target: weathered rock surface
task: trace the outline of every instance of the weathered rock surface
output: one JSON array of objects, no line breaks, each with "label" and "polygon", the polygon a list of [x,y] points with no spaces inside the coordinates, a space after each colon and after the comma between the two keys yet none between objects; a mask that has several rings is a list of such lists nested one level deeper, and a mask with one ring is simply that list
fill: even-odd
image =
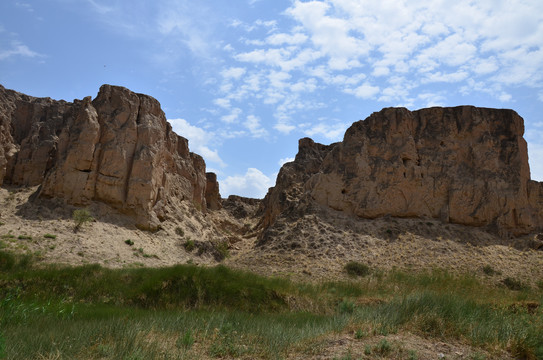
[{"label": "weathered rock surface", "polygon": [[219,184],[217,180],[217,177],[215,173],[206,173],[206,185],[205,196],[206,200],[207,208],[211,210],[218,210],[222,208],[221,202],[221,198],[219,190]]},{"label": "weathered rock surface", "polygon": [[158,101],[149,96],[135,93],[123,87],[103,85],[94,101],[90,97],[72,102],[58,101],[47,98],[35,98],[0,87],[0,183],[21,186],[41,185],[37,196],[63,198],[68,204],[85,206],[92,201],[103,202],[124,213],[134,216],[140,226],[152,229],[165,219],[176,216],[180,201],[187,200],[205,211],[208,203],[215,208],[218,189],[206,192],[206,187],[209,182],[205,172],[205,163],[202,157],[189,151],[187,139],[175,134],[167,121]]},{"label": "weathered rock surface", "polygon": [[276,186],[270,190],[259,209],[262,216],[261,226],[265,229],[274,223],[278,216],[295,218],[311,206],[319,205],[364,218],[376,218],[385,216],[435,218],[447,222],[473,226],[485,226],[503,236],[527,234],[543,227],[543,184],[530,180],[527,145],[523,137],[524,130],[523,119],[514,111],[461,106],[452,108],[430,108],[412,112],[404,108],[387,108],[373,114],[365,120],[354,123],[347,131],[342,142],[328,146],[317,144],[309,139],[302,139],[296,161],[284,165],[279,173]]}]

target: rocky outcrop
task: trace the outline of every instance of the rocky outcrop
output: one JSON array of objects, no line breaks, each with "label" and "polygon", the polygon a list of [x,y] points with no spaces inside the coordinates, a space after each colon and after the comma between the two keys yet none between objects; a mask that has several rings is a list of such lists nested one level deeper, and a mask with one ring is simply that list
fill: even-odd
[{"label": "rocky outcrop", "polygon": [[309,139],[301,139],[298,155],[293,163],[285,164],[278,175],[277,184],[267,195],[261,207],[263,229],[269,227],[278,216],[286,216],[304,203],[317,204],[363,218],[376,218],[385,216],[438,218],[445,222],[474,226],[484,226],[504,236],[525,234],[542,228],[543,222],[543,188],[541,183],[530,180],[526,142],[523,138],[524,127],[522,118],[513,111],[462,106],[453,108],[430,108],[412,112],[404,108],[388,108],[373,114],[365,120],[354,123],[347,131],[342,142],[328,146],[316,144]]},{"label": "rocky outcrop", "polygon": [[219,190],[219,184],[217,180],[217,177],[215,173],[206,173],[206,185],[205,196],[206,200],[207,208],[211,210],[220,210],[222,206],[221,203],[221,198]]},{"label": "rocky outcrop", "polygon": [[175,134],[167,121],[158,101],[149,96],[135,93],[123,87],[103,85],[94,101],[89,97],[72,102],[57,101],[46,98],[35,98],[0,87],[0,136],[2,143],[0,150],[0,183],[21,186],[40,185],[38,196],[60,198],[70,204],[84,206],[93,201],[103,202],[124,213],[134,216],[141,227],[154,229],[165,219],[176,216],[180,201],[187,200],[204,211],[207,207],[206,192],[207,181],[204,158],[189,151],[187,139]]}]

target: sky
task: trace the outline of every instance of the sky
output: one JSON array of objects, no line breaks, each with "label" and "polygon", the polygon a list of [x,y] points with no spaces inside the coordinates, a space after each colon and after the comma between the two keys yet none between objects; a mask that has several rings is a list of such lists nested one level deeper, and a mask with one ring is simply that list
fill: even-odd
[{"label": "sky", "polygon": [[261,198],[274,183],[280,166],[295,157],[299,138],[308,137],[325,144],[341,141],[345,130],[352,124],[385,107],[402,106],[412,110],[433,106],[469,105],[514,109],[524,118],[532,179],[543,180],[543,0],[314,0],[310,1],[290,0],[152,0],[1,0],[0,5],[0,85],[29,95],[70,101],[96,95],[101,84],[119,85],[157,98],[176,133],[189,139],[190,150],[204,156],[208,170],[217,173],[222,197],[233,194]]}]

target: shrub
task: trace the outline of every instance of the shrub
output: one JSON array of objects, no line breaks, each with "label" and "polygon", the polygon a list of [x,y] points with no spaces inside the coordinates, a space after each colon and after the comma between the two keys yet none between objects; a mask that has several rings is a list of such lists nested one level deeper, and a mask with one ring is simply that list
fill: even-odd
[{"label": "shrub", "polygon": [[358,262],[352,261],[347,263],[344,267],[347,273],[352,276],[365,276],[369,274],[370,270],[368,266]]},{"label": "shrub", "polygon": [[229,245],[227,241],[217,241],[214,245],[215,248],[220,256],[219,257],[219,261],[224,259],[230,256],[229,251]]},{"label": "shrub", "polygon": [[495,270],[489,265],[485,265],[482,270],[484,274],[491,276],[495,275],[500,274],[500,272]]},{"label": "shrub", "polygon": [[20,240],[32,240],[32,236],[28,235],[19,235],[18,238]]},{"label": "shrub", "polygon": [[180,236],[183,237],[184,235],[184,230],[182,228],[178,227],[175,228],[175,233]]},{"label": "shrub", "polygon": [[125,244],[130,245],[128,246],[133,246],[134,244],[134,243],[131,239],[127,239],[126,241],[125,239]]},{"label": "shrub", "polygon": [[194,241],[189,238],[185,241],[184,246],[184,247],[187,251],[191,252],[190,251],[194,250],[195,246],[195,245]]},{"label": "shrub", "polygon": [[48,234],[48,233],[44,235],[44,238],[52,239],[56,239],[57,236],[52,234]]},{"label": "shrub", "polygon": [[88,209],[78,209],[73,212],[72,217],[75,223],[74,230],[74,232],[76,232],[86,223],[94,221],[94,219],[91,215]]},{"label": "shrub", "polygon": [[529,288],[519,280],[509,277],[508,277],[501,281],[508,289],[516,291],[525,290]]},{"label": "shrub", "polygon": [[366,336],[366,334],[363,330],[360,329],[356,330],[356,331],[354,335],[355,339],[361,339]]},{"label": "shrub", "polygon": [[374,351],[379,354],[384,355],[385,355],[391,352],[392,348],[391,344],[388,342],[386,338],[384,338],[375,346]]}]

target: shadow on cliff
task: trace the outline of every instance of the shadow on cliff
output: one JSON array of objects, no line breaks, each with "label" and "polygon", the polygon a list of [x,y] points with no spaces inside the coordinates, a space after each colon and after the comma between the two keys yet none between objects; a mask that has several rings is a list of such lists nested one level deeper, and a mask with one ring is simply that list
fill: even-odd
[{"label": "shadow on cliff", "polygon": [[[62,199],[56,198],[46,198],[38,197],[39,188],[30,188],[8,187],[3,186],[12,194],[14,194],[14,198],[17,202],[15,214],[26,220],[37,221],[71,220],[73,216],[73,211],[83,208],[67,204]],[[93,202],[87,207],[93,218],[97,221],[103,222],[133,230],[137,229],[134,218],[123,214],[105,204]]]},{"label": "shadow on cliff", "polygon": [[358,251],[373,242],[377,242],[402,245],[414,237],[426,239],[438,242],[448,240],[477,247],[500,245],[509,246],[519,249],[528,249],[543,250],[543,237],[531,235],[514,238],[503,238],[492,233],[492,229],[488,227],[478,227],[442,222],[438,219],[428,218],[400,218],[388,216],[372,219],[360,218],[313,203],[301,209],[289,209],[276,219],[275,223],[262,231],[256,246],[264,250],[294,251],[324,253],[330,255],[344,255],[352,251]]}]

